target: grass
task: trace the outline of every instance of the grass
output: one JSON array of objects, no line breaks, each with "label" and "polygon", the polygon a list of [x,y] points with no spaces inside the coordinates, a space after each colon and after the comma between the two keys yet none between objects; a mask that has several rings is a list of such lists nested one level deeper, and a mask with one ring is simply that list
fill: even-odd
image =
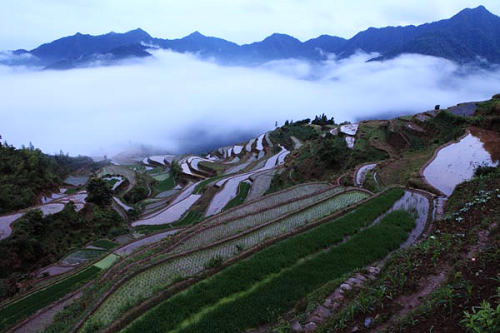
[{"label": "grass", "polygon": [[97,247],[107,249],[105,250],[110,250],[117,246],[117,243],[111,241],[106,239],[100,239],[102,240],[98,240],[91,243],[90,245]]},{"label": "grass", "polygon": [[68,195],[76,194],[80,189],[79,187],[74,187],[76,188],[71,188],[66,191],[65,194]]},{"label": "grass", "polygon": [[17,322],[31,315],[37,311],[50,304],[94,278],[101,270],[101,269],[95,266],[91,266],[78,273],[46,288],[40,291],[34,293],[20,300],[10,304],[0,310],[0,331],[2,331],[13,325]]},{"label": "grass", "polygon": [[167,178],[164,178],[156,179],[156,177],[154,177],[157,181],[153,186],[154,190],[158,192],[162,192],[170,190],[175,187],[175,182],[174,177],[173,177],[170,175],[169,174]]},{"label": "grass", "polygon": [[136,227],[135,226],[135,231],[136,231],[141,234],[143,234],[145,235],[164,230],[167,230],[172,228],[172,224],[162,224],[160,225],[140,225]]},{"label": "grass", "polygon": [[207,169],[212,170],[218,175],[222,174],[224,171],[226,167],[225,165],[217,163],[213,163],[202,161],[201,160],[198,164],[199,166],[203,168],[203,167]]},{"label": "grass", "polygon": [[203,214],[201,212],[195,211],[188,211],[180,220],[173,223],[172,225],[176,227],[186,226],[200,222],[203,218]]},{"label": "grass", "polygon": [[[345,236],[354,234],[362,227],[368,225],[377,217],[391,207],[393,203],[403,195],[403,189],[392,189],[378,197],[371,200],[349,214],[315,228],[308,232],[294,236],[261,251],[247,259],[229,267],[220,273],[194,286],[162,303],[151,311],[132,324],[127,331],[133,332],[157,330],[168,331],[175,328],[187,318],[222,299],[246,290],[256,283],[293,265],[302,258],[315,253],[334,244],[340,243]],[[227,326],[227,330],[235,327]],[[215,331],[203,329],[199,331]],[[267,303],[263,300],[261,304]]]},{"label": "grass", "polygon": [[431,158],[434,151],[437,147],[436,145],[432,145],[423,150],[404,152],[399,160],[396,160],[381,168],[377,173],[377,180],[383,185],[387,186],[393,184],[407,184],[413,178],[417,177],[420,167],[426,163]]},{"label": "grass", "polygon": [[193,194],[201,194],[206,186],[211,182],[218,180],[224,177],[224,175],[220,175],[215,177],[209,178],[199,183],[195,188],[193,192]]},{"label": "grass", "polygon": [[239,184],[239,188],[237,196],[228,202],[227,204],[223,209],[223,211],[237,206],[243,203],[245,200],[248,194],[251,187],[252,186],[248,183],[246,182],[242,182]]},{"label": "grass", "polygon": [[118,260],[120,258],[118,255],[112,254],[107,255],[105,258],[94,264],[94,266],[103,270],[108,268],[112,266],[114,262]]},{"label": "grass", "polygon": [[386,134],[379,122],[370,122],[366,123],[363,123],[359,125],[354,148],[351,153],[348,165],[353,167],[362,163],[367,162],[383,160],[389,158],[388,154],[384,151],[377,149],[370,144],[370,140],[384,142],[386,139]]}]

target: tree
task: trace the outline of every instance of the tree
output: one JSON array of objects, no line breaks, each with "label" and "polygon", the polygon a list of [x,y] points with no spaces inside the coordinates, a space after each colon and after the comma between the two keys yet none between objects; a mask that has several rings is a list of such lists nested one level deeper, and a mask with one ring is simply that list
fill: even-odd
[{"label": "tree", "polygon": [[89,182],[87,186],[88,195],[86,201],[94,203],[102,207],[107,206],[111,204],[112,196],[112,191],[110,186],[101,178],[93,177]]},{"label": "tree", "polygon": [[171,174],[177,182],[182,174],[182,169],[177,161],[173,161],[171,164]]}]

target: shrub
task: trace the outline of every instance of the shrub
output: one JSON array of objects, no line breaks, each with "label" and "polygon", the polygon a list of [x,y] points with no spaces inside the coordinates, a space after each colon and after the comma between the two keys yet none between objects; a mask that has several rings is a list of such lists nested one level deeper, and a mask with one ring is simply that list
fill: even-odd
[{"label": "shrub", "polygon": [[101,207],[107,206],[111,204],[113,194],[111,188],[107,182],[101,178],[93,177],[89,182],[87,186],[87,190],[88,194],[86,201],[94,203]]}]

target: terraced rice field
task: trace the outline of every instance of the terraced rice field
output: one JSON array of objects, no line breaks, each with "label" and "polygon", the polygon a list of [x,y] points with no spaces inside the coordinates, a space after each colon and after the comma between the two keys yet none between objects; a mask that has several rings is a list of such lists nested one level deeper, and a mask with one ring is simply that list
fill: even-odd
[{"label": "terraced rice field", "polygon": [[[240,237],[206,249],[200,250],[184,256],[161,263],[137,275],[124,284],[107,299],[98,309],[86,324],[108,325],[119,316],[121,312],[140,301],[149,297],[158,291],[163,289],[178,279],[194,275],[204,270],[207,264],[214,258],[228,259],[237,255],[243,249],[249,249],[264,241],[292,231],[313,221],[329,215],[358,201],[368,197],[365,192],[352,191],[335,196],[292,215],[283,217],[274,222],[256,230],[245,234]],[[233,228],[226,232],[222,229],[215,229],[219,234],[213,232],[204,236],[216,239],[232,233],[239,232],[236,222]]]},{"label": "terraced rice field", "polygon": [[[457,143],[453,143],[439,150],[434,159],[423,171],[423,175],[428,183],[440,191],[447,196],[450,196],[456,186],[460,183],[471,178],[476,167],[480,165],[498,166],[498,161],[493,161],[490,153],[485,147],[479,136],[475,136],[469,133]],[[500,137],[495,144],[500,144]]]},{"label": "terraced rice field", "polygon": [[123,166],[115,165],[109,165],[111,166],[106,166],[101,169],[98,174],[99,177],[103,177],[106,175],[120,175],[124,177],[128,180],[129,184],[125,192],[126,193],[132,189],[136,184],[136,178],[135,171],[134,171],[129,168]]},{"label": "terraced rice field", "polygon": [[101,269],[93,265],[73,275],[47,287],[39,291],[37,291],[19,300],[12,302],[0,309],[0,331],[12,326],[17,322],[29,316],[48,305],[66,295],[80,286],[94,278],[101,270]]},{"label": "terraced rice field", "polygon": [[[328,215],[332,206],[334,212],[340,207],[346,207],[368,196],[363,192],[352,191],[344,194],[338,194],[335,188],[321,193],[317,195],[292,202],[262,212],[229,222],[212,226],[195,235],[187,240],[172,252],[178,253],[205,246],[209,244],[232,236],[287,215],[292,215],[294,220],[301,221],[307,221]],[[312,205],[314,209],[305,213],[299,211],[307,207],[311,207]],[[332,201],[340,206],[338,207],[332,205]],[[334,195],[332,199],[325,201],[324,200]]]},{"label": "terraced rice field", "polygon": [[0,240],[9,237],[12,232],[11,224],[21,217],[30,210],[37,209],[41,211],[44,216],[55,214],[61,212],[64,208],[65,205],[71,201],[75,204],[75,208],[77,211],[81,210],[84,206],[87,195],[86,191],[82,191],[77,193],[69,195],[65,195],[57,199],[55,199],[46,204],[32,207],[24,210],[20,212],[2,216],[0,216]]},{"label": "terraced rice field", "polygon": [[[339,277],[357,267],[361,267],[397,248],[406,237],[413,224],[408,213],[394,213],[375,226],[359,232],[360,228],[370,226],[376,218],[387,210],[404,192],[400,189],[393,189],[367,202],[352,212],[342,217],[327,222],[304,233],[298,234],[260,251],[248,258],[230,266],[217,274],[168,299],[140,317],[124,331],[128,333],[152,331],[173,332],[242,332],[275,319],[279,315],[293,307],[296,302],[308,293],[326,282]],[[340,243],[348,237],[345,244]]]},{"label": "terraced rice field", "polygon": [[348,124],[340,126],[340,132],[344,134],[352,136],[356,135],[359,125],[360,124]]},{"label": "terraced rice field", "polygon": [[257,151],[261,151],[265,148],[263,146],[263,141],[265,134],[261,134],[257,139],[256,144],[256,149]]},{"label": "terraced rice field", "polygon": [[[291,201],[308,196],[314,193],[328,189],[330,186],[325,183],[312,183],[308,184],[303,184],[278,192],[266,196],[261,199],[244,205],[235,210],[228,211],[214,217],[205,223],[205,225],[215,224],[219,223],[260,211]],[[333,193],[337,193],[343,190],[343,187],[336,187],[332,189]]]},{"label": "terraced rice field", "polygon": [[205,216],[211,216],[221,212],[224,207],[228,204],[228,202],[236,196],[238,187],[241,182],[246,180],[256,173],[272,169],[279,165],[283,164],[284,160],[289,153],[290,152],[283,147],[281,147],[281,151],[278,153],[272,156],[265,162],[264,166],[254,171],[225,178],[217,182],[218,187],[224,187],[220,191],[215,194],[206,211]]},{"label": "terraced rice field", "polygon": [[82,249],[74,252],[69,255],[62,260],[61,262],[66,265],[79,265],[88,261],[91,260],[95,259],[101,256],[106,253],[106,251],[90,249]]},{"label": "terraced rice field", "polygon": [[252,139],[250,139],[248,143],[245,145],[245,149],[247,152],[251,152],[252,150],[252,146],[253,148],[254,142],[257,140],[254,138]]},{"label": "terraced rice field", "polygon": [[175,222],[180,219],[185,212],[202,196],[200,195],[192,194],[180,201],[172,204],[166,209],[159,213],[153,215],[153,216],[136,221],[131,224],[135,227],[142,225],[153,225],[166,224]]},{"label": "terraced rice field", "polygon": [[130,254],[139,248],[143,246],[158,242],[170,235],[176,234],[180,230],[174,229],[165,232],[159,233],[146,237],[140,239],[124,246],[114,251],[114,253],[120,256],[126,256]]},{"label": "terraced rice field", "polygon": [[269,188],[272,180],[274,176],[275,172],[274,170],[270,170],[251,177],[253,180],[252,184],[251,189],[246,199],[247,202],[258,198],[264,195],[264,194]]},{"label": "terraced rice field", "polygon": [[355,186],[363,186],[366,176],[368,172],[376,167],[376,163],[372,163],[374,164],[369,164],[361,166],[357,171],[357,172],[354,178],[355,178]]}]

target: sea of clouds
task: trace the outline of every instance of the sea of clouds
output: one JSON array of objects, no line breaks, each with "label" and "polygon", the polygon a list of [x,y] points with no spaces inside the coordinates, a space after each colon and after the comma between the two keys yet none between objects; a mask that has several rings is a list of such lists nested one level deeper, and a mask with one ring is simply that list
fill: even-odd
[{"label": "sea of clouds", "polygon": [[285,120],[298,120],[324,113],[335,118],[337,122],[390,117],[430,110],[437,104],[446,107],[462,102],[483,100],[500,91],[500,69],[464,67],[443,59],[419,55],[405,55],[383,62],[368,62],[376,55],[360,53],[339,61],[333,57],[329,60],[318,64],[293,59],[270,62],[257,67],[240,67],[220,66],[213,62],[200,60],[194,55],[158,50],[150,58],[123,62],[113,66],[97,66],[63,71],[37,70],[21,67],[0,67],[0,135],[11,144],[18,146],[31,143],[48,153],[63,151],[71,154],[110,155],[135,144],[144,144],[175,153],[207,151],[217,146],[238,142],[274,128],[275,122],[282,125]]}]

